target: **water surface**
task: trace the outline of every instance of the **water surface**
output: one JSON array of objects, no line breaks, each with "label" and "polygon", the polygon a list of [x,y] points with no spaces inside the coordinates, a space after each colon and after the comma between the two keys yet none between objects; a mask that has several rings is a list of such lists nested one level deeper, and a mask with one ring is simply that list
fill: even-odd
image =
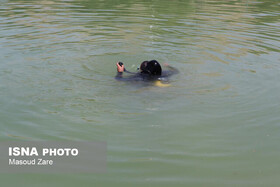
[{"label": "water surface", "polygon": [[[17,175],[1,174],[0,179],[3,186],[81,186],[238,186],[279,186],[280,160],[279,134],[280,74],[280,3],[274,0],[238,0],[221,1],[191,0],[179,1],[155,0],[151,1],[129,0],[108,1],[86,0],[46,0],[40,1],[0,0],[0,140],[73,140],[106,141],[108,145],[107,172],[102,174],[59,175],[45,174],[25,174]],[[156,59],[161,63],[167,62],[181,71],[170,79],[170,87],[143,86],[116,81],[114,77],[116,73],[115,61],[122,61],[128,70],[135,71],[142,61]]]}]

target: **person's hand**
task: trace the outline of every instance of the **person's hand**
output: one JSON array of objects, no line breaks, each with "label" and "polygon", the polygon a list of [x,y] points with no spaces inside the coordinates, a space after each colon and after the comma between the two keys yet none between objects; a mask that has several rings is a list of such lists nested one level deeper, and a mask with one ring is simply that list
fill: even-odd
[{"label": "person's hand", "polygon": [[168,67],[170,65],[167,63],[162,64],[166,67]]},{"label": "person's hand", "polygon": [[120,66],[119,63],[118,61],[116,65],[117,67],[117,71],[121,73],[124,72],[124,68],[125,70],[124,65]]}]

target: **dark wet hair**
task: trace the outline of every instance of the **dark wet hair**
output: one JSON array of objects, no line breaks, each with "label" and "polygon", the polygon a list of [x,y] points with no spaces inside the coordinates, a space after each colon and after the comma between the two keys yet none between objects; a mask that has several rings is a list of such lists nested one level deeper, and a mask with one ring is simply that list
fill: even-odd
[{"label": "dark wet hair", "polygon": [[161,75],[162,69],[161,70],[161,66],[156,60],[152,60],[150,61],[146,61],[142,62],[140,67],[141,73],[151,75]]}]

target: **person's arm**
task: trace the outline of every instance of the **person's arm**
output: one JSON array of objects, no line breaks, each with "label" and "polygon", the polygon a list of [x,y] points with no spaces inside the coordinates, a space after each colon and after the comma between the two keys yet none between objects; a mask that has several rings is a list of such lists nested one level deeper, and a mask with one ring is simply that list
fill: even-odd
[{"label": "person's arm", "polygon": [[117,69],[117,73],[115,77],[117,79],[119,79],[123,78],[123,73],[125,70],[123,63],[118,62],[116,63]]},{"label": "person's arm", "polygon": [[136,72],[132,72],[128,71],[124,68],[124,72],[135,75],[138,74]]},{"label": "person's arm", "polygon": [[179,72],[179,70],[173,67],[166,63],[163,65],[168,68],[167,74],[168,76],[172,75],[180,73]]},{"label": "person's arm", "polygon": [[123,74],[124,72],[127,73],[135,75],[137,75],[137,73],[131,72],[126,70],[123,63],[121,62],[117,62],[116,67],[117,65],[117,76],[116,74],[115,79],[124,81],[126,80],[130,80],[135,77],[125,77],[124,79]]}]

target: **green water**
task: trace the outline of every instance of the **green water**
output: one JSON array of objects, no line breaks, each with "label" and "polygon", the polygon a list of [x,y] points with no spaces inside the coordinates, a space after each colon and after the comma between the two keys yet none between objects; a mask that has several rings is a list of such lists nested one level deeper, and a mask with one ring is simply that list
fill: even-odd
[{"label": "green water", "polygon": [[[0,140],[73,140],[106,141],[108,145],[107,160],[107,172],[99,174],[0,174],[0,186],[103,186],[192,186],[255,186],[280,186],[280,106],[280,2],[276,0],[210,0],[176,0],[172,1],[162,0],[143,1],[137,0],[93,1],[79,0],[44,0],[40,1],[0,0]],[[156,59],[161,63],[167,62],[181,71],[170,79],[171,86],[164,88],[119,82],[114,79],[116,72],[115,61],[123,61],[127,69],[134,71],[142,61]]]}]

